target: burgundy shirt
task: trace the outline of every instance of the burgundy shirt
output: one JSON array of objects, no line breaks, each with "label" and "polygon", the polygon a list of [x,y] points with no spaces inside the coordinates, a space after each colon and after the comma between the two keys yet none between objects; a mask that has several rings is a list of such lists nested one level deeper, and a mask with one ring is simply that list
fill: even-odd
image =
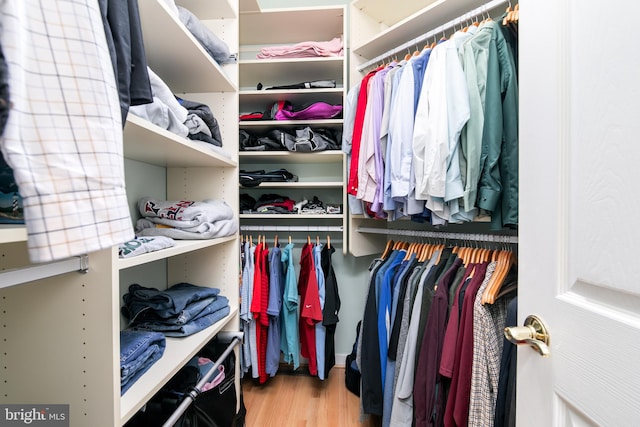
[{"label": "burgundy shirt", "polygon": [[451,378],[453,374],[455,349],[459,330],[459,320],[460,303],[459,299],[460,295],[460,291],[464,288],[467,281],[470,281],[469,276],[475,264],[469,264],[466,268],[462,282],[457,288],[448,321],[444,339],[442,356],[439,371],[441,375]]},{"label": "burgundy shirt", "polygon": [[483,282],[488,263],[476,264],[472,279],[465,293],[460,320],[458,336],[454,361],[454,367],[451,385],[444,415],[444,427],[461,426],[467,426],[473,361],[473,305],[478,291]]}]

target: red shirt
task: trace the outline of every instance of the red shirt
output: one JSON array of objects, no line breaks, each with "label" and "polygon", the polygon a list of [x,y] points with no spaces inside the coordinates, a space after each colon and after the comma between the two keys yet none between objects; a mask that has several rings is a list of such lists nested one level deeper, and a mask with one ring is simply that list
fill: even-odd
[{"label": "red shirt", "polygon": [[258,359],[258,367],[259,383],[265,383],[268,377],[266,371],[266,355],[268,326],[269,322],[267,313],[268,301],[269,284],[267,267],[268,263],[268,248],[266,244],[262,243],[256,247],[254,256],[255,262],[253,296],[251,307],[251,311],[256,322],[256,343]]},{"label": "red shirt", "polygon": [[354,129],[352,139],[352,148],[350,162],[349,174],[347,190],[348,194],[355,195],[357,194],[358,186],[358,170],[359,154],[365,113],[368,96],[368,84],[370,79],[379,71],[384,67],[381,67],[367,74],[362,80],[359,93],[354,121]]},{"label": "red shirt", "polygon": [[309,360],[309,370],[311,375],[317,375],[317,362],[315,336],[315,324],[322,321],[322,313],[318,291],[318,284],[315,272],[315,266],[313,258],[313,245],[308,243],[303,246],[300,261],[301,268],[298,285],[299,293],[301,295],[302,303],[300,311],[300,320],[299,324],[301,348],[301,355]]}]

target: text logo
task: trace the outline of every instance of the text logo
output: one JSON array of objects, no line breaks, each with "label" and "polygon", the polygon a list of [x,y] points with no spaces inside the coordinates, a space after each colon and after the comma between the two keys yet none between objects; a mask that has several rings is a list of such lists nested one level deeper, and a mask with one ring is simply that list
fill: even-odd
[{"label": "text logo", "polygon": [[31,404],[25,405],[14,404],[10,405],[0,405],[0,427],[26,426],[49,427],[69,427],[69,405],[35,405]]}]

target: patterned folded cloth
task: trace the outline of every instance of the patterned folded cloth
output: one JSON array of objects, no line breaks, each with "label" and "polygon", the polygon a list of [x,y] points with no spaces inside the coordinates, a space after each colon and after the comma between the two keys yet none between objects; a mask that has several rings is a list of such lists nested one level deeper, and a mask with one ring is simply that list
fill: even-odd
[{"label": "patterned folded cloth", "polygon": [[136,222],[136,233],[140,236],[164,236],[176,239],[194,240],[199,239],[208,239],[233,235],[238,229],[238,220],[234,217],[233,210],[225,201],[209,199],[201,202],[191,201],[163,201],[145,197],[138,200],[138,209],[143,217]]},{"label": "patterned folded cloth", "polygon": [[128,258],[174,246],[175,246],[175,240],[169,237],[158,236],[156,237],[137,237],[134,239],[119,245],[119,258]]}]

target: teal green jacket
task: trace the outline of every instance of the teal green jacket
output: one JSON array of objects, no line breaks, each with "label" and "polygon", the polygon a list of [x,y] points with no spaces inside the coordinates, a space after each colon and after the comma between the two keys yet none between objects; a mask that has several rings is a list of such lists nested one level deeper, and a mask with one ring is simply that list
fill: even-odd
[{"label": "teal green jacket", "polygon": [[481,158],[481,173],[478,189],[478,207],[491,212],[493,229],[517,226],[518,220],[518,93],[517,76],[513,54],[497,23],[492,22],[493,32],[490,44],[487,68],[487,76]]}]

